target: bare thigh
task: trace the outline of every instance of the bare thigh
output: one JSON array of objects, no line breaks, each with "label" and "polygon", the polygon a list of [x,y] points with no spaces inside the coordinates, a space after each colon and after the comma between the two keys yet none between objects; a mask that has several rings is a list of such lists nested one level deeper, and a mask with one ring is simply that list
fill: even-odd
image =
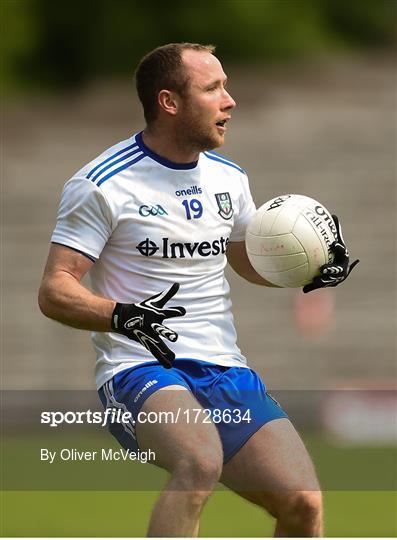
[{"label": "bare thigh", "polygon": [[293,493],[305,491],[319,491],[320,489],[312,461],[299,435],[289,420],[284,418],[271,421],[260,428],[224,467],[221,482],[230,488],[253,502],[264,506],[275,515],[278,505]]},{"label": "bare thigh", "polygon": [[155,464],[162,467],[171,472],[180,467],[186,462],[194,462],[199,464],[201,469],[213,467],[221,467],[223,458],[222,444],[217,430],[213,423],[194,422],[194,414],[185,415],[183,411],[203,408],[190,392],[182,386],[173,385],[161,389],[152,394],[145,402],[141,410],[145,416],[149,413],[156,414],[159,419],[167,412],[172,414],[167,416],[167,421],[160,421],[153,423],[137,423],[136,430],[139,447],[144,450],[152,449],[156,456]]}]

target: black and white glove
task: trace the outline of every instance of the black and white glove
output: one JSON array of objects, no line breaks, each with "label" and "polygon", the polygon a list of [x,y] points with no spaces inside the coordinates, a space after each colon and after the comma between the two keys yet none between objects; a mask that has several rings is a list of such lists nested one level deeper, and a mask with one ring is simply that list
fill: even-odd
[{"label": "black and white glove", "polygon": [[164,319],[186,315],[186,310],[181,306],[163,309],[165,305],[176,293],[179,289],[179,283],[174,283],[170,288],[151,297],[141,302],[134,304],[117,303],[112,315],[111,325],[114,332],[119,333],[141,344],[166,368],[171,368],[176,355],[171,351],[161,338],[165,338],[172,342],[176,341],[178,337],[177,333],[162,324]]},{"label": "black and white glove", "polygon": [[355,266],[359,263],[358,259],[349,265],[349,254],[347,248],[343,239],[341,226],[338,218],[336,215],[332,215],[337,231],[337,240],[329,247],[334,254],[334,259],[332,263],[323,265],[320,269],[321,275],[314,278],[312,282],[303,287],[303,292],[307,293],[319,288],[330,287],[334,287],[345,280],[349,275]]}]

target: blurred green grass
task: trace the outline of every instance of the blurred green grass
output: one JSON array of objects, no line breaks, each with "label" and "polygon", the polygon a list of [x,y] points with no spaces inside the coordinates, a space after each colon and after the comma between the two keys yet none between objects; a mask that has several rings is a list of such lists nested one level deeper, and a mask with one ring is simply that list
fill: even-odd
[{"label": "blurred green grass", "polygon": [[[12,92],[19,90],[76,89],[90,81],[122,74],[129,76],[133,67],[144,53],[163,43],[179,41],[192,41],[217,44],[223,60],[240,63],[283,61],[357,49],[394,50],[396,39],[395,24],[396,12],[393,0],[288,0],[216,0],[204,0],[190,3],[179,0],[171,0],[166,4],[133,0],[112,3],[106,0],[86,0],[78,4],[78,10],[70,9],[70,3],[47,0],[1,0],[0,5],[2,25],[3,63],[2,84]],[[84,36],[83,40],[70,39],[76,35]]]},{"label": "blurred green grass", "polygon": [[[48,536],[53,537],[66,536],[139,537],[145,535],[151,509],[157,495],[153,492],[24,492],[2,492],[2,536]],[[326,528],[326,535],[334,537],[393,537],[397,534],[396,511],[397,497],[395,492],[349,492],[333,491],[324,493]],[[205,508],[201,520],[200,537],[267,537],[272,536],[274,524],[272,519],[259,509],[230,492],[214,492]]]},{"label": "blurred green grass", "polygon": [[[159,491],[166,479],[165,473],[155,467],[134,462],[60,462],[56,465],[40,462],[40,447],[58,451],[63,448],[94,449],[117,447],[116,441],[107,433],[71,429],[62,433],[52,432],[41,436],[37,433],[5,433],[1,445],[2,461],[1,466],[2,488],[10,491],[1,491],[1,536],[15,537],[32,536],[83,536],[139,537],[145,535],[150,513]],[[324,491],[326,535],[336,537],[397,537],[397,510],[396,475],[396,453],[394,447],[340,447],[320,435],[306,434],[303,438],[314,460]],[[200,535],[204,537],[268,537],[273,535],[274,521],[265,512],[227,490],[217,490],[211,497],[204,510],[201,521]],[[108,485],[109,491],[103,490]]]},{"label": "blurred green grass", "polygon": [[[2,489],[11,490],[69,490],[158,491],[165,484],[167,477],[166,473],[155,466],[134,461],[101,461],[101,449],[119,449],[117,442],[106,430],[101,430],[65,428],[63,432],[51,431],[43,428],[37,432],[27,433],[4,433],[1,446],[3,461],[8,466],[1,468]],[[310,433],[301,434],[315,465],[323,489],[330,491],[346,490],[351,491],[388,491],[397,489],[397,458],[396,449],[393,445],[377,446],[342,446],[320,434]],[[93,461],[62,461],[59,456],[63,448],[84,451],[97,451],[97,458]],[[57,458],[53,464],[40,460],[40,452],[43,447],[57,453]]]}]

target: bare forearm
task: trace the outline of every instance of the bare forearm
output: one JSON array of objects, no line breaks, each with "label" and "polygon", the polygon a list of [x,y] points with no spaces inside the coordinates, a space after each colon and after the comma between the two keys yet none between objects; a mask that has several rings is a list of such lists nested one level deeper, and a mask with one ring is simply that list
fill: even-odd
[{"label": "bare forearm", "polygon": [[245,278],[251,283],[272,288],[279,288],[279,286],[267,281],[258,274],[256,272],[249,276],[249,278]]},{"label": "bare forearm", "polygon": [[278,287],[264,279],[255,271],[248,258],[244,242],[232,242],[228,244],[227,253],[227,258],[230,265],[236,273],[251,283],[268,287]]},{"label": "bare forearm", "polygon": [[99,297],[95,295],[80,283],[71,275],[66,272],[58,272],[44,278],[39,293],[39,305],[43,314],[64,324],[81,329],[95,331],[102,331],[106,332],[111,331],[111,318],[115,305],[115,301]]},{"label": "bare forearm", "polygon": [[267,287],[274,287],[278,288],[278,286],[271,283],[267,281],[258,274],[251,266],[251,268],[247,267],[244,272],[239,269],[234,268],[234,269],[238,274],[249,282],[255,284]]}]

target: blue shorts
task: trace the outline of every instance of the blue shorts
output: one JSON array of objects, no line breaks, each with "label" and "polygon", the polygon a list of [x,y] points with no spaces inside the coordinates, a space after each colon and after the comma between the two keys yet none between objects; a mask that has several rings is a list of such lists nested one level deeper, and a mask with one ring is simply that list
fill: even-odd
[{"label": "blue shorts", "polygon": [[[116,375],[99,389],[99,395],[104,408],[120,409],[125,412],[129,411],[133,418],[127,423],[109,423],[109,429],[123,447],[136,453],[139,448],[135,434],[135,423],[139,421],[139,415],[142,405],[149,396],[161,388],[172,385],[180,385],[189,390],[205,411],[205,417],[211,419],[218,430],[223,447],[224,463],[231,459],[256,431],[263,425],[272,420],[289,417],[274,398],[267,392],[264,384],[256,372],[248,368],[240,367],[227,367],[196,360],[176,360],[172,369],[166,369],[157,362],[147,363],[124,370]],[[186,415],[191,414],[190,421],[194,421],[194,412],[181,412]]]}]

